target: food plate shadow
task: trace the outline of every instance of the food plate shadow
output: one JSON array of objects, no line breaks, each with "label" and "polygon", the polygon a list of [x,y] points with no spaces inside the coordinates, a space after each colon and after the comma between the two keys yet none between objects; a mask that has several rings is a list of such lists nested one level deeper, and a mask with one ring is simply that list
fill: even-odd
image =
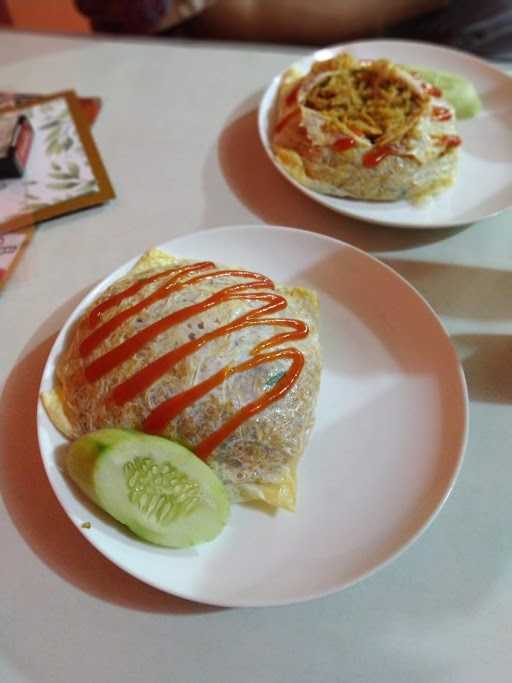
[{"label": "food plate shadow", "polygon": [[[281,225],[294,225],[347,242],[361,249],[375,253],[394,250],[405,250],[446,239],[467,227],[449,228],[442,230],[407,230],[370,224],[348,216],[343,216],[315,202],[297,190],[281,176],[268,159],[258,136],[256,108],[249,111],[242,103],[234,113],[220,135],[217,148],[218,160],[208,159],[208,166],[218,163],[229,187],[247,208],[266,222]],[[206,197],[212,197],[211,202],[215,201],[215,193],[206,186],[205,191]]]},{"label": "food plate shadow", "polygon": [[512,335],[468,334],[464,335],[454,335],[452,339],[463,365],[467,383],[469,396],[471,400],[489,403],[512,404],[512,383],[510,377],[510,359],[512,355]]},{"label": "food plate shadow", "polygon": [[[106,559],[86,541],[64,513],[51,489],[44,470],[38,446],[35,410],[43,368],[58,331],[76,304],[76,296],[45,321],[40,327],[21,353],[18,361],[7,378],[0,400],[0,493],[14,525],[34,553],[53,571],[66,581],[88,594],[100,599],[129,609],[158,613],[195,614],[215,611],[219,609],[191,602],[164,593],[141,582],[125,573]],[[53,331],[48,335],[50,326]]]},{"label": "food plate shadow", "polygon": [[395,270],[419,291],[428,301],[438,315],[485,322],[504,322],[509,323],[512,319],[512,309],[510,302],[512,295],[512,272],[505,270],[455,264],[403,259],[383,258],[384,262]]},{"label": "food plate shadow", "polygon": [[[482,200],[478,206],[479,210],[483,213],[487,214],[489,219],[499,214],[501,212],[495,208],[505,203],[510,204],[512,201],[512,183],[511,183],[504,187],[503,187],[493,194]],[[473,213],[469,210],[463,217],[469,217]],[[508,214],[510,218],[511,213],[509,209]]]}]

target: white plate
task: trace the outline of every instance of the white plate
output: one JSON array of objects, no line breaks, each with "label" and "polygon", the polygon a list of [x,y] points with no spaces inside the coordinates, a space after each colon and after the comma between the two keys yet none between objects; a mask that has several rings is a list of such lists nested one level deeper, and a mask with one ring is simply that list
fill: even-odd
[{"label": "white plate", "polygon": [[512,175],[510,170],[512,161],[512,78],[484,61],[462,52],[429,44],[404,41],[375,40],[351,43],[325,48],[295,62],[295,66],[306,72],[313,61],[328,58],[339,52],[347,51],[359,58],[375,58],[386,57],[396,62],[453,72],[471,80],[482,100],[483,108],[478,116],[458,122],[458,129],[463,141],[460,151],[458,178],[455,185],[423,205],[417,207],[406,201],[390,202],[370,202],[327,196],[304,187],[290,176],[275,162],[270,143],[270,134],[275,124],[275,105],[282,73],[276,76],[267,89],[260,104],[258,125],[261,139],[267,153],[280,172],[301,191],[319,203],[341,213],[374,223],[412,228],[439,228],[469,224],[497,214],[512,206]]},{"label": "white plate", "polygon": [[[250,507],[233,505],[230,521],[220,536],[211,543],[185,550],[170,550],[142,543],[83,500],[58,467],[58,451],[65,441],[54,428],[40,404],[37,417],[40,447],[46,472],[59,501],[75,525],[96,548],[118,566],[152,586],[195,601],[228,606],[276,605],[301,601],[337,591],[357,581],[393,557],[420,534],[446,499],[460,466],[467,433],[467,399],[464,378],[455,353],[441,323],[423,299],[393,270],[361,251],[331,238],[289,228],[257,226],[235,226],[195,233],[174,240],[161,247],[177,255],[244,266],[269,275],[279,282],[301,284],[315,288],[320,296],[324,367],[315,428],[299,468],[298,507],[296,513],[281,511],[272,516]],[[55,363],[70,327],[97,294],[131,267],[133,260],[108,277],[83,300],[64,326],[50,354],[42,379],[41,390],[52,388]],[[92,521],[91,529],[81,529],[83,521]]]}]

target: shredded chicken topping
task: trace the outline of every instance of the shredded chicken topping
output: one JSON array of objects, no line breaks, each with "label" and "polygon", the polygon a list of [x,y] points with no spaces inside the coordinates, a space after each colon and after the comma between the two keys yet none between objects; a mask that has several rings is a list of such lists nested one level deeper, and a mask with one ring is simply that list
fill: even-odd
[{"label": "shredded chicken topping", "polygon": [[424,94],[410,75],[389,61],[384,59],[363,63],[346,53],[329,60],[315,63],[311,70],[311,89],[307,92],[303,105],[320,113],[326,120],[326,126],[350,136],[365,136],[372,144],[383,145],[399,141],[412,131],[428,105],[428,95]]}]

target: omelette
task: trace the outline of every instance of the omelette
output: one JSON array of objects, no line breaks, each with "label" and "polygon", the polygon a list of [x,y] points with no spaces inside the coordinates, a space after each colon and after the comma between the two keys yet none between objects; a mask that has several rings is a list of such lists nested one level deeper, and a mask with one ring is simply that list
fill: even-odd
[{"label": "omelette", "polygon": [[297,181],[307,187],[325,194],[367,200],[421,200],[450,186],[456,177],[460,138],[457,134],[454,107],[443,99],[441,90],[424,81],[418,73],[387,60],[359,60],[346,52],[333,58],[313,63],[307,75],[301,74],[293,67],[283,74],[277,101],[277,119],[272,135],[272,147],[275,158],[282,168]]},{"label": "omelette", "polygon": [[239,268],[227,268],[208,261],[182,260],[157,249],[148,251],[129,272],[106,289],[81,316],[69,334],[57,365],[54,389],[41,396],[52,423],[66,436],[73,439],[105,427],[135,429],[167,437],[189,448],[217,473],[233,502],[260,500],[271,506],[296,509],[296,469],[312,428],[321,372],[321,358],[318,329],[319,307],[315,292],[304,288],[276,286],[268,277]]}]

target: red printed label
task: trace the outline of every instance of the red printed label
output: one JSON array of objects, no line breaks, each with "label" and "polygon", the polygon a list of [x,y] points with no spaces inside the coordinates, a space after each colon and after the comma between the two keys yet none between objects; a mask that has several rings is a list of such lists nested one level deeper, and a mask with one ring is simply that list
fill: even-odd
[{"label": "red printed label", "polygon": [[25,118],[20,125],[19,133],[16,140],[15,150],[18,160],[23,168],[26,166],[32,143],[33,135],[32,127]]}]

